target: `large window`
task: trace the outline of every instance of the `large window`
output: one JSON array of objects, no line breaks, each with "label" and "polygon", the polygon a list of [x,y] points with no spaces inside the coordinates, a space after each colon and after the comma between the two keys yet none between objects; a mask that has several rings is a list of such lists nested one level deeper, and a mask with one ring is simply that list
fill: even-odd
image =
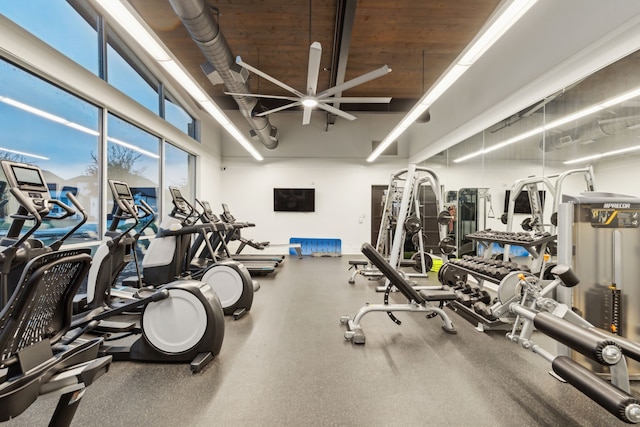
[{"label": "large window", "polygon": [[158,93],[159,83],[157,79],[142,63],[133,53],[117,34],[109,27],[107,27],[108,38],[107,59],[107,79],[109,83],[154,113],[159,114],[160,108],[159,94]]},{"label": "large window", "polygon": [[[0,0],[0,13],[96,75],[103,77],[113,86],[146,108],[158,115],[163,111],[163,118],[194,139],[200,138],[196,131],[195,119],[188,113],[176,98],[166,91],[163,96],[160,90],[161,82],[143,63],[123,40],[104,22],[93,8],[84,0],[37,0],[7,1]],[[99,46],[104,45],[98,34],[106,34],[106,61],[102,61]],[[99,33],[96,29],[105,27],[105,31]]]},{"label": "large window", "polygon": [[169,186],[179,187],[182,195],[192,203],[195,196],[195,156],[184,151],[169,143],[165,143],[164,180],[165,185],[164,202],[165,212],[170,212],[172,208],[170,195],[168,191]]},{"label": "large window", "polygon": [[0,1],[0,12],[7,17],[76,62],[95,74],[99,76],[99,62],[97,28],[97,14],[82,1],[74,0],[65,1],[59,0],[30,0],[10,1]]},{"label": "large window", "polygon": [[[100,109],[40,79],[5,61],[0,60],[0,158],[34,164],[42,168],[52,196],[68,203],[67,192],[74,193],[89,214],[88,223],[69,242],[97,238],[99,212],[98,177],[90,172],[98,145],[98,128]],[[36,235],[49,243],[63,235],[66,230],[78,221],[78,216],[60,221],[48,220],[41,226]],[[4,233],[10,221],[8,215],[17,212],[18,205],[4,188],[1,197],[12,201],[1,210]]]},{"label": "large window", "polygon": [[198,137],[195,131],[195,120],[169,93],[165,93],[164,104],[164,116],[165,120],[195,139]]},{"label": "large window", "polygon": [[[160,157],[159,149],[160,139],[156,136],[151,134],[112,114],[109,114],[107,124],[108,129],[107,160],[107,178],[126,182],[131,189],[133,195],[136,200],[142,199],[151,206],[154,211],[158,213],[158,197],[160,185]],[[112,199],[110,194],[107,199]]]}]

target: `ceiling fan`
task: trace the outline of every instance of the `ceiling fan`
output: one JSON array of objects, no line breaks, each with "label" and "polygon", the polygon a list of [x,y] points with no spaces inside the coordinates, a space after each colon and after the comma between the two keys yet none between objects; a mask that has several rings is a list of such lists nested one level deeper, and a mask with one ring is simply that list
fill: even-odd
[{"label": "ceiling fan", "polygon": [[296,96],[283,96],[225,92],[225,94],[239,96],[250,96],[258,98],[264,98],[288,100],[293,102],[255,115],[259,117],[275,112],[302,105],[304,109],[302,125],[309,124],[312,110],[316,107],[349,120],[355,120],[357,117],[328,104],[341,103],[387,103],[391,102],[391,97],[335,97],[336,94],[387,74],[392,71],[387,65],[343,83],[337,85],[316,94],[322,49],[320,42],[313,42],[310,46],[306,93],[301,92],[285,84],[265,73],[242,61],[241,57],[237,56],[236,63],[242,67],[277,85]]}]

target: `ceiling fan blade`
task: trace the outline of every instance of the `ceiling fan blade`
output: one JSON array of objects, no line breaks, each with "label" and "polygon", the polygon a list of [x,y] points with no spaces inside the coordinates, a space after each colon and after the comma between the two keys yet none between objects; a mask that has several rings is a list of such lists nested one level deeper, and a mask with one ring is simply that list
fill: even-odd
[{"label": "ceiling fan blade", "polygon": [[313,107],[306,107],[305,105],[303,115],[303,119],[302,124],[305,125],[309,124],[310,122],[311,116],[312,110],[313,112]]},{"label": "ceiling fan blade", "polygon": [[293,97],[280,96],[272,95],[267,95],[257,94],[247,93],[225,92],[223,93],[225,94],[235,96],[243,96],[259,98],[278,99],[286,100],[295,101],[299,100],[299,98]]},{"label": "ceiling fan blade", "polygon": [[372,80],[383,76],[390,72],[391,70],[386,64],[380,68],[333,87],[326,90],[317,95],[318,98],[326,98],[332,95],[349,89]]},{"label": "ceiling fan blade", "polygon": [[290,103],[283,106],[279,107],[263,112],[257,114],[254,116],[260,117],[276,112],[301,105],[301,101],[295,101],[297,102]]},{"label": "ceiling fan blade", "polygon": [[320,103],[332,103],[336,102],[343,103],[389,103],[392,98],[390,97],[332,97],[328,98],[320,99],[317,101]]},{"label": "ceiling fan blade", "polygon": [[246,69],[252,72],[286,90],[300,97],[304,97],[304,94],[285,84],[267,74],[248,64],[242,61],[241,57],[237,55],[236,59],[236,63]]},{"label": "ceiling fan blade", "polygon": [[344,118],[351,121],[352,121],[358,118],[357,117],[329,105],[323,103],[319,103],[318,102],[317,107],[324,110],[328,112]]},{"label": "ceiling fan blade", "polygon": [[320,42],[313,42],[310,47],[309,54],[308,73],[306,90],[308,95],[315,96],[317,88],[319,73],[322,49]]}]

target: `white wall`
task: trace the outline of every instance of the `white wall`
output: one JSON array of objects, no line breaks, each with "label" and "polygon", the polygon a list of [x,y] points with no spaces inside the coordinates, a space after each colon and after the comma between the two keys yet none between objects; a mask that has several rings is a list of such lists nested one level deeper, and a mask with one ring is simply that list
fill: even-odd
[{"label": "white wall", "polygon": [[[288,243],[291,237],[316,238],[337,238],[342,240],[342,252],[346,254],[358,253],[363,242],[370,240],[371,219],[370,212],[372,185],[387,185],[391,172],[408,167],[404,160],[368,166],[346,160],[322,159],[283,159],[258,166],[248,161],[224,161],[222,201],[228,204],[235,217],[240,221],[255,222],[256,228],[243,230],[243,236],[260,241],[269,241],[273,243]],[[314,213],[273,212],[273,187],[298,188],[315,188],[316,198]],[[270,253],[284,253],[287,249],[273,248]]]},{"label": "white wall", "polygon": [[595,175],[595,186],[597,191],[607,192],[640,197],[640,185],[638,178],[639,157],[636,155],[628,155],[607,160],[602,160],[594,167]]},{"label": "white wall", "polygon": [[[324,113],[314,112],[310,125],[302,126],[302,112],[294,110],[270,115],[270,122],[281,130],[279,146],[274,150],[267,150],[258,142],[254,143],[266,159],[261,163],[248,157],[242,148],[227,135],[223,135],[222,190],[222,202],[227,203],[238,220],[256,223],[256,228],[243,231],[243,236],[257,240],[275,243],[287,243],[291,237],[341,238],[343,254],[359,253],[361,244],[370,240],[370,203],[372,185],[387,185],[391,173],[407,167],[407,144],[401,144],[398,155],[385,157],[372,165],[363,160],[372,152],[372,140],[382,140],[389,128],[400,119],[398,114],[357,113],[358,119],[350,123],[338,118],[336,124],[326,129]],[[316,188],[316,211],[312,213],[273,212],[273,189],[275,188]],[[238,112],[227,112],[239,128],[248,128]],[[284,253],[283,248],[272,248],[271,253]]]},{"label": "white wall", "polygon": [[[337,118],[335,125],[326,128],[326,114],[321,111],[313,111],[311,119],[311,124],[302,126],[302,110],[288,110],[284,112],[269,115],[271,124],[279,129],[279,144],[277,148],[272,150],[267,149],[259,142],[254,140],[254,145],[267,161],[271,158],[332,158],[351,159],[356,162],[364,163],[366,158],[372,151],[371,141],[381,141],[389,131],[401,118],[403,114],[393,113],[354,113],[358,118],[354,121]],[[225,159],[248,156],[245,150],[227,134],[223,134],[222,154]],[[248,135],[249,126],[238,111],[226,111],[227,115],[232,119],[239,129]],[[408,158],[408,142],[401,138],[398,148],[398,158]]]}]

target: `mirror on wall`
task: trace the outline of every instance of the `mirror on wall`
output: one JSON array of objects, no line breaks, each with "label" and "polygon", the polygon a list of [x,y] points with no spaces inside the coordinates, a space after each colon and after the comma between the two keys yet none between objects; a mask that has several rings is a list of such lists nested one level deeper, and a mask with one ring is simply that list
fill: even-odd
[{"label": "mirror on wall", "polygon": [[[636,165],[640,155],[640,80],[637,71],[640,67],[640,51],[634,53],[566,87],[561,88],[530,106],[509,116],[424,162],[428,166],[435,167],[439,172],[445,191],[458,191],[463,188],[488,188],[494,218],[487,218],[487,228],[505,228],[501,217],[508,205],[507,193],[520,179],[540,177],[539,190],[551,194],[548,188],[549,183],[555,188],[557,177],[569,171],[578,170],[563,179],[561,193],[576,194],[590,189],[586,174],[579,172],[592,167],[593,186],[595,190],[640,196],[640,189],[634,184],[640,176],[640,169]],[[554,197],[546,197],[542,200],[546,223],[553,212]],[[514,223],[519,226],[523,215],[518,213],[514,215]]]}]

